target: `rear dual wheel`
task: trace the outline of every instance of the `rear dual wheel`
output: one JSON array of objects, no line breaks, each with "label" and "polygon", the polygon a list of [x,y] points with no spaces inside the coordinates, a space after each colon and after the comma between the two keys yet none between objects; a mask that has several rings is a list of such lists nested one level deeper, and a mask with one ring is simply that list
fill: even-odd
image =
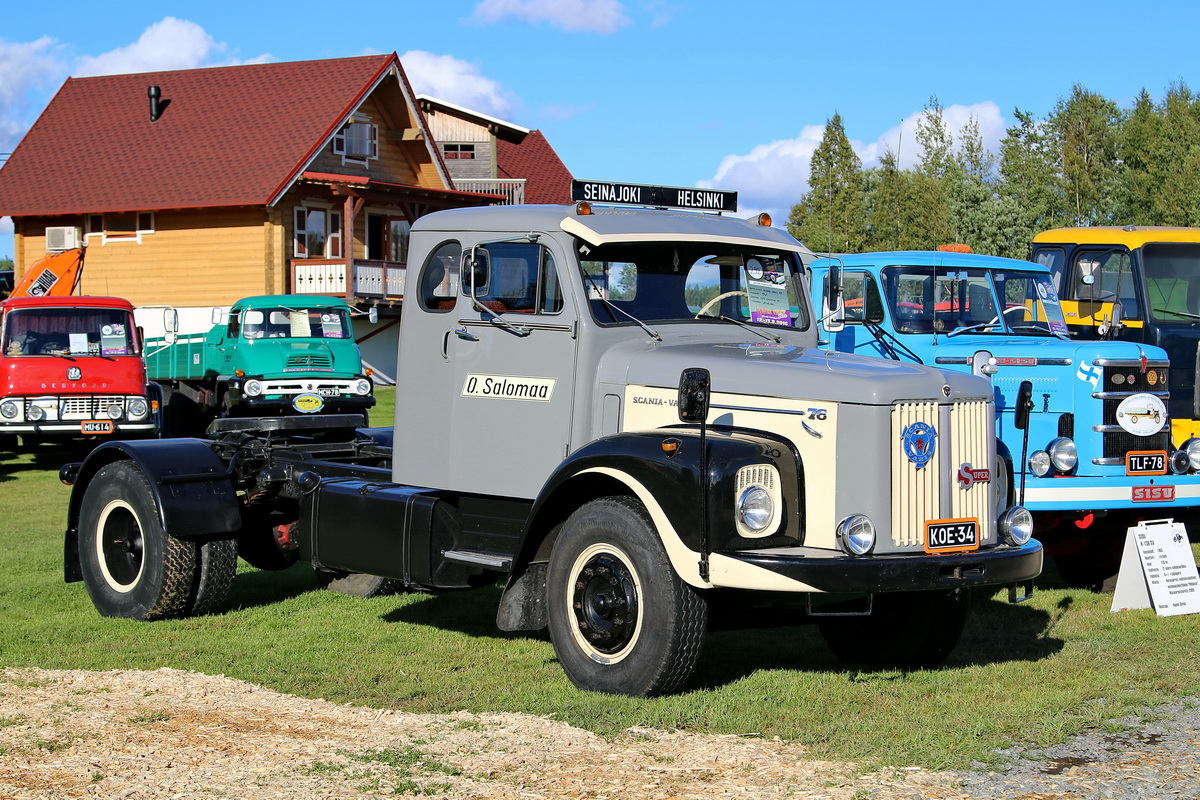
[{"label": "rear dual wheel", "polygon": [[104,616],[149,620],[205,614],[218,609],[227,597],[236,572],[236,543],[230,539],[195,540],[174,538],[163,529],[148,482],[140,469],[133,462],[119,461],[100,468],[85,491],[79,519],[79,552],[84,582],[95,607]]}]

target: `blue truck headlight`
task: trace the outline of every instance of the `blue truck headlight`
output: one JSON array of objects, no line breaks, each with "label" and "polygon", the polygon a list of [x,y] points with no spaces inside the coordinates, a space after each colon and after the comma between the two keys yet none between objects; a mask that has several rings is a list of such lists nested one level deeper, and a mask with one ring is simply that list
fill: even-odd
[{"label": "blue truck headlight", "polygon": [[1187,452],[1190,464],[1191,470],[1200,470],[1200,438],[1189,438],[1183,445],[1181,449]]},{"label": "blue truck headlight", "polygon": [[366,379],[358,379],[354,385],[354,390],[356,394],[365,396],[370,394],[372,386],[370,381]]},{"label": "blue truck headlight", "polygon": [[127,406],[128,415],[132,419],[139,419],[145,417],[148,412],[148,405],[145,399],[140,397],[134,397],[129,399]]},{"label": "blue truck headlight", "polygon": [[866,555],[872,551],[876,540],[876,530],[872,522],[866,515],[856,514],[848,517],[840,522],[837,527],[837,538],[839,545],[846,553],[856,556]]},{"label": "blue truck headlight", "polygon": [[1074,469],[1078,461],[1076,444],[1070,438],[1060,437],[1053,440],[1047,448],[1051,463],[1056,471],[1063,473],[1069,472]]},{"label": "blue truck headlight", "polygon": [[14,401],[8,400],[0,404],[0,414],[4,419],[13,420],[17,419],[20,414],[20,405]]},{"label": "blue truck headlight", "polygon": [[1028,459],[1028,465],[1031,472],[1038,477],[1043,477],[1050,472],[1052,463],[1049,453],[1044,450],[1040,450],[1031,454]]},{"label": "blue truck headlight", "polygon": [[1003,513],[998,521],[998,529],[1001,540],[1008,544],[1018,546],[1023,545],[1031,539],[1033,531],[1033,520],[1031,512],[1021,506],[1014,506]]},{"label": "blue truck headlight", "polygon": [[263,388],[261,381],[253,379],[245,381],[242,388],[243,394],[251,397],[261,395]]}]

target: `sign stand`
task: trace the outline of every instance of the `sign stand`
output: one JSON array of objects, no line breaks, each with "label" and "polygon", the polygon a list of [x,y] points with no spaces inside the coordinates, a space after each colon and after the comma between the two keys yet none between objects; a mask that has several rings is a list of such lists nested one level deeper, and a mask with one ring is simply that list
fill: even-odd
[{"label": "sign stand", "polygon": [[1170,519],[1141,522],[1128,531],[1110,612],[1153,607],[1160,617],[1200,612],[1200,578],[1185,526]]}]

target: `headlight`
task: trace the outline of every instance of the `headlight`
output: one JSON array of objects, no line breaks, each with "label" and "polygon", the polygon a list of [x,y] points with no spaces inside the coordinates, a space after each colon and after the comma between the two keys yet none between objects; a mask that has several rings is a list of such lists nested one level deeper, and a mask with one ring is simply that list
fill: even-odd
[{"label": "headlight", "polygon": [[767,529],[772,521],[774,515],[772,498],[769,492],[761,486],[753,486],[742,492],[737,501],[736,511],[738,523],[752,533],[760,533]]},{"label": "headlight", "polygon": [[243,385],[243,391],[244,395],[253,397],[261,394],[263,390],[261,381],[252,379],[246,381]]},{"label": "headlight", "polygon": [[30,405],[27,413],[30,420],[35,422],[40,421],[46,416],[45,410],[41,407],[36,405]]},{"label": "headlight", "polygon": [[1033,530],[1033,521],[1032,514],[1025,507],[1015,506],[1003,513],[998,521],[998,528],[1001,539],[1007,544],[1019,546],[1028,542],[1032,536]]},{"label": "headlight", "polygon": [[1180,449],[1171,452],[1168,458],[1170,471],[1174,474],[1181,475],[1188,473],[1190,466],[1190,455],[1184,450]]},{"label": "headlight", "polygon": [[873,550],[876,538],[876,530],[870,519],[864,515],[853,515],[841,521],[837,527],[837,540],[842,549],[849,554],[857,556],[868,554]]},{"label": "headlight", "polygon": [[354,389],[357,394],[365,396],[371,394],[372,385],[370,381],[366,379],[360,379],[354,384]]},{"label": "headlight", "polygon": [[20,406],[16,402],[9,400],[0,403],[0,415],[5,419],[13,420],[19,418]]},{"label": "headlight", "polygon": [[124,415],[124,409],[122,404],[119,403],[115,403],[108,406],[106,410],[106,413],[109,418],[115,421],[121,419]]},{"label": "headlight", "polygon": [[1185,450],[1189,458],[1191,470],[1200,470],[1200,438],[1190,438],[1184,444],[1181,449]]},{"label": "headlight", "polygon": [[1061,473],[1069,472],[1074,469],[1078,461],[1077,450],[1075,443],[1071,439],[1064,437],[1053,439],[1048,448],[1049,457],[1054,469]]},{"label": "headlight", "polygon": [[129,399],[127,408],[130,418],[137,419],[145,417],[148,411],[148,405],[145,399],[138,397],[134,397]]},{"label": "headlight", "polygon": [[1028,461],[1028,465],[1031,472],[1038,477],[1043,477],[1049,473],[1051,468],[1051,459],[1049,453],[1043,450],[1039,450],[1030,455]]}]

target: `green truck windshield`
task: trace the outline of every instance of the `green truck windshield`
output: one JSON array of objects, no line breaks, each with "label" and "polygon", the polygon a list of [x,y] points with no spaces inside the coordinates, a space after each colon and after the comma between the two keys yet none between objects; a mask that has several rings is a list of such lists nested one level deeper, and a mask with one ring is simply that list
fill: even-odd
[{"label": "green truck windshield", "polygon": [[260,339],[299,338],[350,339],[350,327],[345,310],[326,308],[294,308],[278,307],[245,309],[231,317],[229,335],[234,338],[240,334],[243,338],[251,340]]}]

